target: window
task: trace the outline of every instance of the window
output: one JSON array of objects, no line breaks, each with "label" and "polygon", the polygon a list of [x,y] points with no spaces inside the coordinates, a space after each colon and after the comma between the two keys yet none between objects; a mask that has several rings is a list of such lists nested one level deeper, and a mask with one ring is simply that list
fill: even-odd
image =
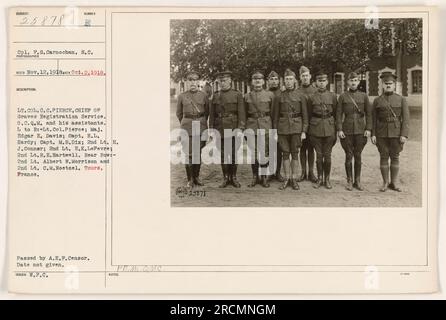
[{"label": "window", "polygon": [[412,73],[412,93],[422,93],[422,70],[413,70]]}]

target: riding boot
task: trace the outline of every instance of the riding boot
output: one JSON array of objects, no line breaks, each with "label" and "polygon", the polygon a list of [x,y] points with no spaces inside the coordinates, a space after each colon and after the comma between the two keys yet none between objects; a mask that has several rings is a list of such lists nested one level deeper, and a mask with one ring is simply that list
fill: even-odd
[{"label": "riding boot", "polygon": [[319,188],[324,185],[323,174],[323,165],[321,161],[318,161],[316,162],[317,174],[318,177],[315,183],[314,188]]},{"label": "riding boot", "polygon": [[201,164],[194,164],[192,165],[193,171],[193,178],[195,185],[202,186],[204,186],[203,182],[201,181],[199,177],[201,166]]},{"label": "riding boot", "polygon": [[331,165],[331,161],[329,162],[325,161],[324,164],[324,173],[325,187],[328,189],[332,189],[332,186],[330,181]]},{"label": "riding boot", "polygon": [[345,163],[345,167],[347,178],[347,184],[346,189],[350,191],[353,190],[352,181],[352,164],[351,162],[347,162]]},{"label": "riding boot", "polygon": [[382,186],[379,190],[382,192],[384,192],[388,189],[389,179],[389,166],[387,165],[382,165],[384,164],[380,165],[380,169],[383,181],[383,185]]},{"label": "riding boot", "polygon": [[355,159],[354,170],[354,183],[353,187],[354,187],[358,190],[362,191],[364,190],[361,184],[361,177],[360,179],[362,166],[361,162],[356,162],[356,160]]},{"label": "riding boot", "polygon": [[230,179],[231,184],[235,187],[240,189],[241,185],[238,181],[237,178],[237,164],[231,164],[233,165],[228,165],[232,167]]},{"label": "riding boot", "polygon": [[315,182],[318,180],[314,174],[314,152],[311,148],[309,151],[308,149],[308,180],[312,181],[310,182]]},{"label": "riding boot", "polygon": [[247,186],[250,187],[255,187],[255,185],[259,183],[258,166],[258,164],[252,164],[251,167],[253,176],[252,179],[251,183]]},{"label": "riding boot", "polygon": [[187,181],[188,181],[186,185],[187,188],[193,188],[194,184],[193,179],[192,165],[188,164],[185,165],[185,166],[187,177]]},{"label": "riding boot", "polygon": [[397,182],[399,170],[399,164],[391,164],[390,169],[391,183],[390,181],[389,188],[395,191],[399,192],[403,191],[397,186]]},{"label": "riding boot", "polygon": [[223,181],[219,186],[219,188],[224,188],[230,184],[229,171],[229,165],[225,164],[222,164],[221,167],[222,167],[223,177]]}]

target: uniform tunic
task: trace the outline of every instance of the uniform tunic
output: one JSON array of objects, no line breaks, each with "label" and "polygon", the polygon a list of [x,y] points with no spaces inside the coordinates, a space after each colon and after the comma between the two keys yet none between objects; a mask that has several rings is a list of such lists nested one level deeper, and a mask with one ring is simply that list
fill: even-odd
[{"label": "uniform tunic", "polygon": [[274,97],[274,93],[262,89],[261,91],[252,91],[246,94],[244,98],[245,104],[245,109],[247,114],[247,118],[246,129],[252,129],[255,131],[258,129],[272,129],[272,123],[271,116],[273,107]]},{"label": "uniform tunic", "polygon": [[322,92],[319,91],[309,97],[307,108],[308,108],[309,119],[309,135],[316,137],[327,137],[335,135],[335,121],[337,102],[336,95],[333,93],[326,90]]},{"label": "uniform tunic", "polygon": [[336,95],[333,93],[326,90],[322,91],[319,91],[312,95],[308,99],[309,127],[308,131],[310,142],[316,151],[317,155],[317,162],[321,164],[322,158],[331,159],[331,151],[336,141],[335,128],[335,119],[337,103]]},{"label": "uniform tunic", "polygon": [[214,95],[210,108],[209,126],[219,131],[221,138],[220,148],[222,163],[228,163],[235,164],[236,148],[236,142],[234,137],[229,138],[232,146],[232,157],[224,156],[225,150],[224,146],[225,144],[224,130],[229,129],[233,130],[238,128],[242,130],[245,128],[246,119],[244,102],[242,93],[234,89],[230,89],[225,91],[222,90]]},{"label": "uniform tunic", "polygon": [[366,94],[356,90],[354,91],[350,90],[341,94],[338,99],[337,114],[337,131],[344,131],[345,137],[340,139],[342,148],[343,148],[346,154],[346,164],[351,165],[352,158],[354,155],[356,163],[356,167],[360,166],[361,154],[367,142],[367,137],[364,136],[365,129],[371,131],[372,127],[372,107]]},{"label": "uniform tunic", "polygon": [[192,92],[190,91],[186,91],[178,96],[177,108],[176,113],[177,117],[181,124],[181,128],[187,131],[190,137],[192,134],[192,121],[200,121],[200,134],[207,129],[207,121],[209,114],[209,101],[205,93],[201,91]]},{"label": "uniform tunic", "polygon": [[224,129],[234,129],[239,128],[243,130],[246,124],[246,118],[244,102],[242,93],[234,89],[230,89],[226,91],[221,91],[215,94],[212,101],[210,111],[209,126],[219,131],[223,138]]},{"label": "uniform tunic", "polygon": [[264,153],[266,157],[269,157],[269,130],[273,128],[272,117],[272,111],[273,111],[275,95],[270,91],[262,90],[260,91],[251,91],[244,96],[246,114],[247,118],[246,125],[246,129],[253,129],[256,137],[254,142],[248,139],[248,147],[254,152],[256,159],[258,159],[257,140],[257,129],[265,129],[265,148]]},{"label": "uniform tunic", "polygon": [[355,91],[350,91],[342,93],[338,98],[337,113],[336,120],[337,118],[337,131],[343,131],[347,135],[354,135],[359,134],[363,135],[365,130],[372,131],[372,107],[366,94],[357,90]]},{"label": "uniform tunic", "polygon": [[289,90],[282,92],[281,96],[277,99],[274,108],[274,126],[278,131],[278,135],[284,135],[299,134],[303,132],[307,132],[308,126],[308,121],[307,102],[305,96],[294,90]]},{"label": "uniform tunic", "polygon": [[301,132],[307,132],[308,124],[307,99],[304,95],[299,93],[295,90],[287,90],[282,93],[280,97],[276,99],[274,107],[274,126],[277,130],[279,137],[279,143],[282,150],[286,153],[297,153],[298,149],[301,145]]},{"label": "uniform tunic", "polygon": [[303,85],[298,88],[295,90],[299,93],[304,94],[308,99],[309,97],[309,96],[317,92],[318,90],[314,86],[310,85],[304,86]]},{"label": "uniform tunic", "polygon": [[[201,91],[192,92],[190,91],[186,91],[178,96],[177,108],[176,113],[177,117],[180,122],[180,127],[188,132],[189,137],[189,141],[182,146],[184,152],[188,155],[190,163],[192,158],[192,123],[198,121],[200,124],[200,135],[208,128],[207,122],[209,114],[209,100],[205,93]],[[204,147],[205,143],[204,141],[200,141],[200,150]],[[201,158],[201,151],[200,153],[200,160]]]},{"label": "uniform tunic", "polygon": [[[308,100],[310,96],[311,95],[317,92],[317,88],[310,84],[311,85],[301,85],[298,89],[297,87],[296,92],[303,94],[304,94],[307,100],[307,107],[308,105]],[[302,141],[302,150],[306,155],[306,151],[309,150],[308,152],[313,153],[313,147],[310,142],[310,138],[308,138]],[[309,116],[310,118],[310,113]]]},{"label": "uniform tunic", "polygon": [[375,99],[373,103],[373,118],[372,135],[378,139],[376,144],[380,153],[381,159],[387,159],[391,157],[393,161],[398,161],[399,154],[403,149],[403,144],[399,143],[400,136],[408,137],[410,116],[408,104],[405,98],[395,93],[387,94],[385,93]]},{"label": "uniform tunic", "polygon": [[409,110],[406,99],[400,95],[395,93],[390,94],[384,94],[376,98],[373,103],[373,122],[372,135],[379,137],[390,138],[403,136],[408,137],[409,129],[409,116],[410,118]]}]

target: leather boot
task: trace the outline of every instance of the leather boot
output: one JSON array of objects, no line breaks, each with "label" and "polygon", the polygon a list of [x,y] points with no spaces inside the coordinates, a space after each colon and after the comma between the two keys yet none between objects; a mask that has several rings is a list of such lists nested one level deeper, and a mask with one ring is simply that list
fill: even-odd
[{"label": "leather boot", "polygon": [[255,187],[255,185],[259,183],[258,166],[257,164],[252,164],[251,166],[253,175],[251,183],[247,186],[250,187]]},{"label": "leather boot", "polygon": [[350,191],[354,190],[353,189],[352,180],[352,164],[351,162],[345,163],[345,167],[347,178],[347,184],[346,189]]},{"label": "leather boot", "polygon": [[277,166],[276,171],[274,177],[278,182],[284,182],[285,178],[281,175],[282,159],[282,153],[278,146],[277,162]]},{"label": "leather boot", "polygon": [[276,181],[277,180],[279,182],[284,182],[285,180],[285,178],[281,175],[280,171],[277,171],[275,175],[271,177],[274,177]]},{"label": "leather boot", "polygon": [[186,185],[187,188],[193,188],[194,184],[193,179],[192,165],[188,164],[185,165],[185,166],[187,177],[187,181],[188,181]]},{"label": "leather boot", "polygon": [[314,174],[314,153],[313,149],[309,149],[311,150],[308,150],[308,180],[312,181],[310,182],[315,182],[318,180]]},{"label": "leather boot", "polygon": [[283,183],[279,188],[279,190],[285,190],[290,184],[290,179],[286,178],[285,177],[285,181]]},{"label": "leather boot", "polygon": [[262,175],[261,184],[263,187],[268,188],[270,187],[270,185],[268,181],[268,176],[266,175]]},{"label": "leather boot", "polygon": [[300,155],[299,153],[301,167],[302,171],[301,174],[297,180],[300,182],[306,179],[307,177],[306,166],[307,162],[306,155],[306,149],[302,150],[304,148],[301,148],[301,150]]},{"label": "leather boot", "polygon": [[316,182],[317,180],[313,172],[314,172],[314,159],[315,155],[313,147],[309,147],[307,152],[308,156],[308,180],[310,180],[312,182]]},{"label": "leather boot", "polygon": [[382,186],[379,190],[382,192],[384,192],[388,189],[389,173],[389,166],[387,165],[381,165],[380,168],[381,173],[383,181],[383,185]]},{"label": "leather boot", "polygon": [[399,192],[402,192],[402,189],[397,186],[397,181],[399,170],[399,165],[391,164],[390,169],[391,183],[389,184],[389,188],[392,190]]},{"label": "leather boot", "polygon": [[299,190],[299,187],[297,179],[295,178],[297,175],[299,165],[299,161],[296,159],[292,159],[291,162],[291,174],[292,178],[291,183],[293,190]]},{"label": "leather boot", "polygon": [[297,179],[292,179],[291,181],[292,189],[294,190],[298,190],[300,189]]},{"label": "leather boot", "polygon": [[[305,180],[307,179],[307,175],[306,170],[305,168],[302,168],[302,170],[301,174],[297,180],[300,182]],[[317,182],[317,179],[316,180]]]},{"label": "leather boot", "polygon": [[204,186],[203,182],[201,181],[199,177],[201,166],[201,164],[194,164],[192,165],[193,173],[193,180],[195,184],[196,185],[200,186]]},{"label": "leather boot", "polygon": [[237,164],[233,164],[228,166],[232,167],[231,168],[230,182],[234,187],[239,188],[241,187],[241,184],[238,182],[237,177]]},{"label": "leather boot", "polygon": [[332,186],[330,180],[331,166],[331,162],[324,162],[324,169],[325,187],[328,189],[332,189]]},{"label": "leather boot", "polygon": [[360,175],[361,177],[361,170],[362,166],[361,162],[356,162],[356,160],[355,159],[354,172],[354,182],[353,187],[360,191],[362,191],[364,190],[361,184],[360,179],[361,181]]},{"label": "leather boot", "polygon": [[230,184],[229,170],[228,170],[229,165],[225,164],[222,164],[221,167],[222,167],[223,177],[223,181],[219,186],[219,188],[224,188]]},{"label": "leather boot", "polygon": [[317,162],[316,165],[317,169],[317,173],[318,177],[315,183],[314,188],[318,188],[317,189],[324,185],[323,172],[323,167],[322,162]]},{"label": "leather boot", "polygon": [[278,188],[281,190],[285,190],[291,183],[290,178],[291,167],[290,160],[288,159],[283,159],[283,168],[285,176],[285,178],[282,185]]},{"label": "leather boot", "polygon": [[315,177],[314,173],[312,169],[310,169],[308,175],[308,180],[314,183],[315,182],[318,180],[316,176]]}]

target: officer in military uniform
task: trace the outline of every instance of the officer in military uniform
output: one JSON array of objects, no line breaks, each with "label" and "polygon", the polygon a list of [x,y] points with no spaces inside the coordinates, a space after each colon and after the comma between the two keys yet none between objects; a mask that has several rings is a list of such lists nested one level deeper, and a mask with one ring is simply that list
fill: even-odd
[{"label": "officer in military uniform", "polygon": [[[271,71],[269,75],[268,76],[268,86],[270,91],[274,93],[276,100],[280,97],[282,92],[280,89],[280,83],[279,76],[276,71]],[[277,153],[276,157],[277,167],[276,172],[275,174],[270,177],[275,179],[280,182],[284,182],[284,178],[281,174],[282,158],[282,153],[280,149],[280,144],[278,141],[277,146]]]},{"label": "officer in military uniform", "polygon": [[332,149],[336,141],[335,118],[336,114],[337,100],[336,95],[326,89],[328,82],[328,77],[325,72],[321,71],[316,75],[316,82],[317,92],[310,96],[308,101],[309,127],[308,133],[311,143],[316,151],[316,161],[318,178],[316,182],[315,189],[324,185],[328,189],[333,188],[330,182],[331,164],[331,155]]},{"label": "officer in military uniform", "polygon": [[[402,191],[397,182],[399,170],[399,155],[403,148],[404,144],[408,138],[410,113],[406,99],[400,95],[395,93],[396,80],[396,76],[390,72],[385,72],[380,76],[383,86],[383,94],[376,98],[373,103],[373,114],[372,143],[376,144],[380,155],[380,169],[383,180],[383,184],[379,191],[385,192],[388,188],[400,192]],[[390,159],[390,184],[389,181],[389,157]]]},{"label": "officer in military uniform", "polygon": [[186,76],[186,84],[189,90],[180,94],[178,98],[176,113],[178,119],[180,123],[181,128],[187,131],[189,136],[188,144],[183,144],[183,150],[188,156],[188,163],[185,165],[187,177],[187,187],[191,188],[195,185],[204,186],[199,177],[201,163],[201,149],[205,146],[205,141],[200,141],[199,164],[192,164],[192,123],[200,123],[200,137],[203,132],[208,127],[207,122],[209,114],[209,101],[205,93],[199,90],[198,86],[199,82],[199,74],[194,71],[189,71]]},{"label": "officer in military uniform", "polygon": [[[341,145],[345,152],[345,167],[347,178],[347,184],[346,189],[351,191],[354,187],[359,190],[363,190],[360,180],[361,170],[361,154],[367,142],[367,138],[371,136],[372,124],[372,108],[366,93],[358,91],[359,77],[355,72],[351,72],[347,78],[347,82],[348,90],[340,95],[338,99],[337,112],[337,123],[338,136],[340,139]],[[353,180],[353,172],[352,161],[354,157],[354,183]]]},{"label": "officer in military uniform", "polygon": [[[273,121],[274,119],[274,126],[277,130],[279,143],[281,148],[283,159],[283,165],[285,176],[285,180],[279,189],[284,191],[290,184],[293,190],[299,190],[298,180],[299,150],[302,140],[306,139],[306,133],[308,126],[307,100],[304,95],[296,91],[294,87],[296,80],[296,74],[292,71],[287,69],[284,74],[285,90],[278,99],[275,100]],[[290,161],[290,154],[292,160]]]},{"label": "officer in military uniform", "polygon": [[257,146],[257,142],[259,134],[258,129],[263,129],[265,132],[265,156],[269,158],[269,130],[272,129],[272,110],[275,97],[271,91],[267,91],[263,89],[264,81],[264,76],[262,72],[257,71],[252,74],[252,91],[244,95],[246,115],[247,114],[246,129],[252,129],[255,134],[255,141],[248,140],[248,147],[255,156],[255,163],[251,165],[253,176],[252,182],[247,187],[253,187],[260,182],[263,187],[270,187],[267,175],[261,175],[259,178],[259,167],[267,168],[269,163],[259,164],[259,152],[264,150],[258,150]]},{"label": "officer in military uniform", "polygon": [[[302,140],[302,145],[300,149],[300,161],[302,170],[302,174],[298,179],[299,182],[307,179],[313,182],[318,181],[314,174],[314,164],[315,154],[313,146],[311,144],[309,139]],[[301,82],[301,86],[295,90],[299,93],[304,94],[308,101],[309,96],[318,91],[311,83],[311,77],[310,70],[304,66],[300,66],[299,73]],[[307,169],[307,162],[308,164],[308,172]]]},{"label": "officer in military uniform", "polygon": [[[230,184],[239,189],[241,186],[237,179],[236,148],[236,140],[234,136],[228,138],[224,137],[224,130],[228,129],[232,130],[237,129],[244,130],[246,121],[244,102],[242,93],[236,90],[232,89],[232,71],[224,71],[217,74],[217,78],[220,85],[220,91],[214,95],[210,108],[209,127],[218,130],[221,136],[221,145],[220,149],[221,155],[221,164],[223,175],[223,183],[218,187],[224,188]],[[225,154],[225,143],[228,139],[232,146],[232,156]]]}]

